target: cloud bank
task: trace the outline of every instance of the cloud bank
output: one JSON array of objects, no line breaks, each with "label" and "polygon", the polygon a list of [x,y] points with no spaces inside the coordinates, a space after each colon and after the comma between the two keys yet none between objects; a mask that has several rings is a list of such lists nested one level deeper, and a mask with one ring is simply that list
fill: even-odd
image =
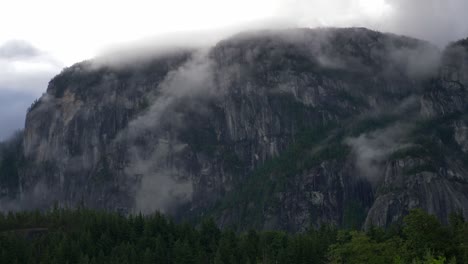
[{"label": "cloud bank", "polygon": [[360,26],[382,31],[406,35],[427,40],[442,47],[448,43],[459,39],[468,37],[468,18],[465,14],[468,9],[468,1],[462,0],[284,0],[278,15],[289,19],[298,25],[307,27],[330,26],[347,27]]},{"label": "cloud bank", "polygon": [[[468,9],[468,1],[464,0],[280,0],[236,1],[228,0],[168,3],[163,1],[121,1],[113,4],[114,11],[103,16],[103,12],[108,10],[109,2],[95,3],[87,0],[72,8],[57,1],[48,0],[43,4],[37,4],[32,9],[41,11],[36,13],[28,13],[28,17],[24,17],[25,23],[7,28],[0,36],[0,46],[0,96],[23,103],[26,99],[22,94],[38,96],[45,91],[48,81],[64,66],[51,57],[26,41],[10,39],[18,32],[23,32],[21,37],[43,44],[43,48],[65,57],[72,57],[79,60],[75,54],[89,54],[101,50],[100,55],[112,53],[117,46],[108,46],[111,42],[124,43],[130,49],[141,49],[143,43],[147,43],[142,56],[146,55],[147,47],[155,46],[191,46],[210,45],[222,38],[244,30],[293,27],[315,27],[334,26],[343,27],[360,26],[382,31],[408,35],[428,40],[442,47],[452,41],[468,37],[468,18],[465,14]],[[0,17],[1,24],[8,24],[6,19],[22,15],[22,5],[12,1],[4,10],[12,10],[4,13]],[[57,16],[70,21],[62,35],[56,34]],[[75,10],[85,10],[90,12],[89,17],[84,21],[78,18],[82,13]],[[4,95],[5,90],[16,91],[19,97],[15,99],[10,95]],[[33,28],[27,19],[36,20],[37,26]],[[9,124],[4,117],[0,116],[0,123]],[[24,111],[16,117],[23,120]],[[121,17],[129,17],[128,21],[123,22]],[[16,125],[9,130],[20,128]],[[0,131],[0,138],[5,135]],[[137,38],[143,41],[134,42]],[[170,34],[166,32],[179,32]],[[91,43],[89,39],[96,40]]]}]

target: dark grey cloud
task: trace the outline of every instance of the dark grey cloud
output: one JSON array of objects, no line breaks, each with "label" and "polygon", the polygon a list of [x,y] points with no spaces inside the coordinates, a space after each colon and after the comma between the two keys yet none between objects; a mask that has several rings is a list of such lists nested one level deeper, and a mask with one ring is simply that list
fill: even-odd
[{"label": "dark grey cloud", "polygon": [[28,93],[9,90],[0,90],[0,141],[7,139],[10,136],[17,130],[23,128],[24,124],[26,111],[27,109],[35,99],[36,97],[35,95]]},{"label": "dark grey cloud", "polygon": [[445,45],[449,42],[468,37],[468,17],[466,13],[468,10],[468,0],[386,0],[389,5],[394,9],[393,13],[383,25],[383,29],[388,30],[421,38],[431,41],[441,46]]},{"label": "dark grey cloud", "polygon": [[0,45],[0,58],[7,59],[20,59],[33,58],[38,56],[42,54],[42,52],[29,43],[23,40],[10,40]]},{"label": "dark grey cloud", "polygon": [[50,79],[59,72],[62,66],[59,62],[47,54],[26,41],[18,40],[11,40],[0,44],[0,140],[4,140],[10,136],[13,132],[24,127],[25,116],[28,108],[36,98],[46,91],[47,85]]},{"label": "dark grey cloud", "polygon": [[24,128],[24,123],[26,114],[28,107],[46,90],[49,80],[57,73],[53,72],[33,72],[31,73],[10,73],[11,79],[7,80],[0,78],[0,141],[1,141],[7,138],[14,132],[20,129]]},{"label": "dark grey cloud", "polygon": [[[462,0],[343,0],[283,0],[282,13],[283,16],[294,21],[300,26],[312,27],[325,26],[352,27],[359,26],[387,32],[406,35],[427,40],[442,47],[452,41],[468,37],[468,16],[465,14],[468,9],[468,0]],[[375,14],[367,10],[377,3],[384,3],[384,8]]]}]

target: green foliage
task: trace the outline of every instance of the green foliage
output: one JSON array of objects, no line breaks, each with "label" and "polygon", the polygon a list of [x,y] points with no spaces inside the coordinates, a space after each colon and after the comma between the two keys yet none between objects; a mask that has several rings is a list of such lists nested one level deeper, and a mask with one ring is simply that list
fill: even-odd
[{"label": "green foliage", "polygon": [[365,220],[367,213],[364,207],[357,201],[350,201],[345,205],[344,209],[343,220],[343,227],[345,228],[356,229],[360,228]]},{"label": "green foliage", "polygon": [[264,211],[266,206],[270,205],[274,205],[278,203],[278,199],[276,194],[283,192],[288,189],[288,186],[294,182],[294,177],[304,171],[320,164],[321,162],[329,160],[339,160],[345,158],[349,152],[349,148],[341,143],[340,135],[337,131],[337,125],[331,125],[327,126],[319,126],[312,129],[305,129],[296,135],[295,142],[279,156],[267,161],[261,166],[256,169],[248,179],[237,183],[235,190],[227,194],[213,210],[212,214],[220,215],[227,207],[238,211],[239,223],[247,223],[246,228],[261,228],[264,221]]},{"label": "green foliage", "polygon": [[447,243],[445,241],[448,236],[447,230],[442,226],[435,216],[430,215],[419,209],[412,211],[404,220],[405,225],[403,229],[403,233],[406,238],[406,246],[410,252],[416,256],[423,255],[428,250],[433,250],[438,253],[442,253]]},{"label": "green foliage", "polygon": [[35,109],[38,105],[39,107],[40,101],[40,99],[35,99],[31,105],[30,106],[29,108],[28,106],[27,113],[28,113]]},{"label": "green foliage", "polygon": [[404,225],[396,231],[392,228],[387,230],[371,227],[367,233],[359,231],[340,231],[337,238],[337,243],[333,244],[329,249],[329,259],[330,263],[346,263],[350,264],[355,263],[419,263],[423,264],[466,263],[466,259],[467,249],[465,245],[467,240],[466,235],[468,231],[468,225],[460,214],[455,214],[451,216],[451,224],[447,227],[442,225],[435,216],[430,215],[419,209],[411,211],[404,219]]},{"label": "green foliage", "polygon": [[446,160],[451,159],[457,160],[464,157],[465,153],[461,150],[459,144],[455,142],[453,123],[458,120],[465,118],[460,112],[455,112],[450,114],[436,118],[420,121],[415,124],[415,127],[411,133],[409,139],[414,144],[413,146],[396,153],[391,157],[396,158],[400,158],[405,154],[411,157],[421,158],[425,160],[428,166],[422,165],[426,171],[433,171],[433,168],[442,167],[445,165]]},{"label": "green foliage", "polygon": [[440,117],[429,119],[425,119],[415,122],[413,127],[406,139],[408,146],[397,150],[389,156],[389,160],[393,161],[410,158],[417,160],[413,167],[406,168],[404,172],[407,175],[412,175],[424,172],[438,172],[440,168],[446,167],[449,160],[453,161],[456,160],[464,162],[468,161],[468,155],[466,155],[455,140],[454,123],[467,117],[459,112],[455,112]]},{"label": "green foliage", "polygon": [[423,264],[466,263],[468,252],[467,243],[468,225],[460,214],[453,214],[450,218],[450,225],[446,227],[442,226],[435,217],[420,210],[413,210],[404,220],[404,226],[398,230],[391,229],[385,230],[373,227],[366,232],[353,230],[339,231],[332,227],[325,226],[296,234],[274,231],[259,232],[252,230],[245,233],[235,233],[229,230],[221,231],[211,219],[204,220],[197,228],[187,224],[178,224],[158,213],[147,216],[137,215],[123,216],[116,213],[103,212],[84,209],[71,210],[55,209],[48,212],[27,212],[0,214],[0,263],[176,263],[189,264],[206,263],[285,263],[297,264],[320,263],[419,263]]},{"label": "green foliage", "polygon": [[[137,215],[123,216],[116,213],[103,212],[84,209],[71,210],[55,209],[48,212],[27,212],[0,214],[0,263],[159,263],[240,263],[316,263],[325,259],[328,246],[335,241],[335,231],[331,228],[324,228],[297,235],[289,235],[283,232],[257,232],[253,230],[246,233],[238,234],[228,230],[222,232],[210,218],[202,222],[198,228],[185,224],[176,224],[159,213],[147,216]],[[302,260],[291,262],[288,260]]]},{"label": "green foliage", "polygon": [[425,172],[433,172],[433,173],[437,172],[437,167],[432,164],[428,163],[427,163],[416,166],[415,166],[404,171],[405,174],[408,175],[414,175],[418,173]]},{"label": "green foliage", "polygon": [[423,158],[428,157],[426,156],[431,154],[423,147],[419,145],[413,145],[415,146],[411,146],[399,149],[392,153],[389,157],[390,160],[397,160],[409,157],[416,158]]},{"label": "green foliage", "polygon": [[382,242],[378,242],[372,239],[363,232],[353,231],[340,235],[339,242],[330,248],[330,263],[347,263],[351,264],[370,263],[393,263],[397,257],[402,243],[400,239],[396,238],[387,240]]},{"label": "green foliage", "polygon": [[86,88],[90,87],[99,83],[105,75],[108,69],[102,68],[94,70],[90,67],[90,62],[86,62],[79,63],[72,66],[63,70],[60,74],[54,77],[50,82],[51,90],[54,96],[59,98],[63,96],[66,90],[72,85],[81,88]]}]

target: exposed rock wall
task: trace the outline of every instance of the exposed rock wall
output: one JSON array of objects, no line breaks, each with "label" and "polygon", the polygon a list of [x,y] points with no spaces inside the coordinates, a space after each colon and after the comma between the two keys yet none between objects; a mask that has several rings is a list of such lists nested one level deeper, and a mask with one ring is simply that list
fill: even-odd
[{"label": "exposed rock wall", "polygon": [[[220,42],[209,50],[176,52],[124,65],[99,64],[92,61],[77,64],[65,70],[50,82],[47,92],[27,115],[23,144],[25,163],[20,172],[20,199],[23,207],[47,207],[54,203],[72,206],[79,204],[98,208],[148,212],[159,210],[187,219],[211,215],[222,225],[244,229],[249,227],[303,230],[310,225],[333,223],[344,226],[387,225],[400,219],[410,208],[421,207],[443,219],[452,211],[461,209],[468,216],[467,164],[465,158],[467,147],[466,46],[464,42],[457,43],[445,50],[440,69],[438,62],[441,53],[427,42],[358,28],[345,29],[299,29],[245,33]],[[420,147],[422,154],[401,151]],[[431,120],[437,120],[439,126],[426,127]],[[395,127],[403,128],[404,132],[388,132]]]}]

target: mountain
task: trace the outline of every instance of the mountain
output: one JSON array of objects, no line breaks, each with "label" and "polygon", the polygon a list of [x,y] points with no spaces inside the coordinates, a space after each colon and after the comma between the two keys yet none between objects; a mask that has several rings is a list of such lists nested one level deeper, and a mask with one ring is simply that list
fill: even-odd
[{"label": "mountain", "polygon": [[259,31],[242,33],[221,41],[209,49],[176,49],[132,56],[117,53],[106,57],[79,63],[65,69],[50,81],[47,91],[28,111],[22,142],[16,144],[14,174],[0,169],[3,209],[47,208],[54,204],[61,206],[83,206],[127,212],[151,212],[158,210],[178,218],[195,221],[210,215],[219,225],[244,230],[250,228],[301,231],[311,225],[330,223],[345,227],[387,226],[399,221],[413,208],[422,208],[445,222],[451,212],[459,211],[468,216],[468,39],[452,43],[442,51],[425,41],[358,28],[325,28]]}]

